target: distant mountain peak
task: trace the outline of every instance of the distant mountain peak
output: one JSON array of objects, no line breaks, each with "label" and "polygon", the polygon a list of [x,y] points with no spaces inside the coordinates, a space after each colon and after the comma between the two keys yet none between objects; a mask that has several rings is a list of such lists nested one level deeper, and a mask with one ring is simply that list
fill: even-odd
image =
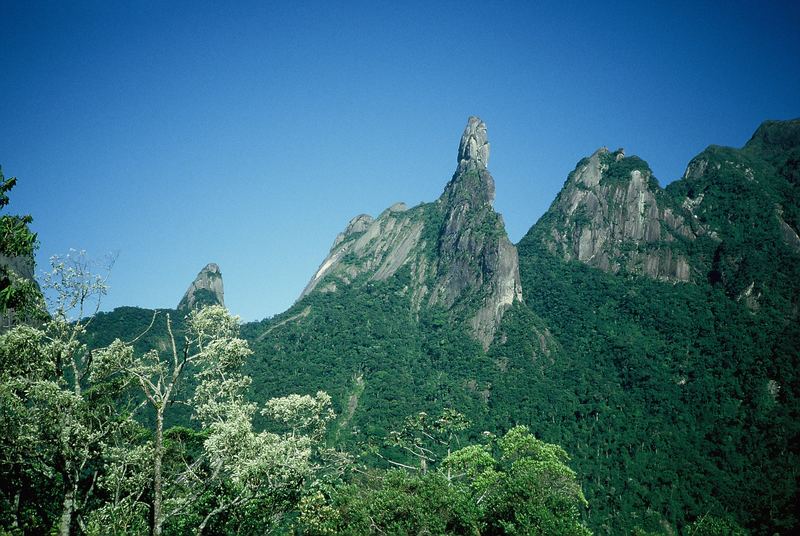
[{"label": "distant mountain peak", "polygon": [[487,168],[489,156],[489,145],[486,124],[476,116],[470,116],[459,145],[457,161],[458,165],[452,178],[448,183],[438,203],[450,208],[460,205],[468,206],[472,210],[485,205],[491,208],[495,198],[495,183]]},{"label": "distant mountain peak", "polygon": [[769,120],[762,122],[747,143],[745,147],[756,147],[767,148],[773,151],[788,151],[800,146],[800,118],[782,121],[776,120]]},{"label": "distant mountain peak", "polygon": [[195,279],[190,285],[177,307],[177,309],[190,311],[208,305],[224,305],[224,292],[222,275],[219,266],[214,263],[209,263],[200,271]]}]

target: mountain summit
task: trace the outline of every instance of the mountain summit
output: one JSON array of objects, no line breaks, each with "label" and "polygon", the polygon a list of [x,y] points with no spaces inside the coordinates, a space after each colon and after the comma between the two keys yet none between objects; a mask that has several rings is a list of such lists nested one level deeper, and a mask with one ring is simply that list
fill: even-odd
[{"label": "mountain summit", "polygon": [[487,130],[485,124],[478,117],[470,116],[459,146],[458,157],[459,171],[465,170],[469,167],[477,167],[485,169],[488,165],[489,153],[489,145],[487,137]]},{"label": "mountain summit", "polygon": [[626,156],[622,148],[612,152],[603,147],[579,162],[549,210],[536,226],[546,229],[541,238],[550,251],[567,260],[575,259],[607,272],[616,273],[621,270],[667,281],[689,281],[693,275],[686,249],[704,231],[692,216],[689,205],[682,206],[667,196],[659,186],[646,162],[635,156]]},{"label": "mountain summit", "polygon": [[195,279],[189,287],[178,305],[176,309],[190,311],[203,306],[210,305],[224,305],[224,294],[222,274],[218,265],[214,263],[209,263],[200,271]]},{"label": "mountain summit", "polygon": [[522,300],[517,253],[507,236],[502,217],[493,210],[495,188],[493,179],[488,170],[489,147],[486,125],[478,117],[470,117],[459,144],[456,170],[440,198],[434,203],[423,204],[410,209],[403,203],[394,204],[374,219],[368,215],[357,215],[336,238],[330,252],[301,294],[301,299],[313,292],[335,292],[340,286],[386,280],[399,274],[409,278],[405,290],[415,310],[425,307],[440,307],[453,313],[467,323],[473,336],[486,348],[490,345],[504,312],[513,302]]},{"label": "mountain summit", "polygon": [[437,203],[444,216],[439,232],[435,271],[436,281],[429,299],[429,304],[439,304],[449,309],[456,305],[468,294],[473,295],[477,310],[469,321],[474,335],[487,348],[491,342],[505,310],[515,301],[523,301],[516,247],[508,239],[502,216],[494,211],[495,183],[488,170],[489,146],[485,124],[478,117],[470,117],[459,146],[458,168]]}]

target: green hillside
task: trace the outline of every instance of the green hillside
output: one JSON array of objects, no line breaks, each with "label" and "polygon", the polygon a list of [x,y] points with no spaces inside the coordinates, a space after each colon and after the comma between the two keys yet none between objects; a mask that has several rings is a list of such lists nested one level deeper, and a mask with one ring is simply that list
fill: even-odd
[{"label": "green hillside", "polygon": [[[295,305],[275,317],[238,326],[219,306],[204,310],[226,328],[211,338],[194,308],[223,302],[221,271],[214,263],[202,270],[175,311],[123,307],[95,315],[81,337],[89,348],[72,343],[67,321],[12,331],[1,340],[6,456],[0,459],[11,478],[2,490],[3,526],[58,522],[60,495],[42,486],[48,474],[84,498],[74,519],[116,519],[106,482],[120,470],[104,436],[72,456],[85,464],[71,473],[57,469],[65,451],[53,438],[71,422],[37,398],[52,389],[80,410],[70,414],[90,432],[114,422],[115,440],[131,442],[139,456],[150,451],[159,402],[132,419],[125,410],[147,400],[180,365],[180,352],[196,344],[199,365],[190,364],[166,407],[165,466],[176,477],[165,484],[183,514],[163,520],[168,534],[179,534],[212,518],[208,533],[273,530],[279,533],[503,533],[624,534],[793,534],[799,525],[800,425],[800,120],[764,122],[743,149],[711,146],[690,161],[684,177],[662,189],[644,159],[603,148],[579,162],[548,211],[515,247],[508,241],[501,216],[493,210],[494,182],[486,167],[489,152],[484,123],[471,117],[460,143],[457,169],[438,201],[410,208],[398,203],[374,218],[363,214],[351,219]],[[148,463],[125,461],[139,491],[120,527],[153,527]],[[289,406],[315,415],[296,429],[283,419]],[[35,432],[51,445],[28,453],[26,439]],[[73,372],[52,355],[81,355]],[[207,352],[239,356],[231,362],[202,361]],[[212,463],[210,445],[235,453]],[[269,466],[245,479],[236,467]],[[173,358],[167,315],[178,344]],[[252,503],[225,511],[243,495]],[[301,454],[281,465],[285,449]],[[59,354],[43,343],[63,344]],[[60,325],[61,339],[47,330]]]}]

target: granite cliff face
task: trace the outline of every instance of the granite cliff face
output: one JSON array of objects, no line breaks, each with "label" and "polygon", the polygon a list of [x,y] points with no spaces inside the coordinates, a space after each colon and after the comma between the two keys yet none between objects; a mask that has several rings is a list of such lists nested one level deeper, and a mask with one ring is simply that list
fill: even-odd
[{"label": "granite cliff face", "polygon": [[224,305],[224,292],[222,275],[218,265],[213,263],[209,263],[200,271],[178,304],[177,309],[182,310],[190,311],[203,306],[212,305]]},{"label": "granite cliff face", "polygon": [[543,238],[549,249],[567,260],[575,259],[605,271],[615,273],[622,269],[661,280],[674,281],[690,281],[694,275],[685,246],[703,232],[702,226],[693,221],[689,207],[676,206],[657,184],[647,163],[636,157],[625,157],[623,149],[612,152],[602,147],[589,157],[581,160],[568,178],[564,187],[543,219],[547,223],[548,231]]},{"label": "granite cliff face", "polygon": [[300,299],[314,291],[329,292],[335,291],[339,285],[350,284],[358,278],[370,280],[384,280],[394,275],[400,267],[406,264],[410,258],[416,259],[423,223],[415,218],[419,211],[415,209],[410,212],[404,203],[396,203],[374,219],[365,213],[352,219],[345,230],[337,236],[328,255],[301,294]]},{"label": "granite cliff face", "polygon": [[487,349],[506,310],[515,300],[522,301],[517,253],[506,234],[502,217],[493,210],[494,181],[487,169],[489,148],[485,123],[471,116],[459,144],[456,171],[440,198],[435,203],[423,204],[410,209],[403,203],[394,204],[374,219],[366,214],[352,218],[345,230],[337,236],[329,254],[301,294],[300,299],[313,292],[335,292],[339,286],[361,282],[386,280],[404,269],[410,279],[405,289],[414,307],[441,307],[463,317],[475,338]]}]

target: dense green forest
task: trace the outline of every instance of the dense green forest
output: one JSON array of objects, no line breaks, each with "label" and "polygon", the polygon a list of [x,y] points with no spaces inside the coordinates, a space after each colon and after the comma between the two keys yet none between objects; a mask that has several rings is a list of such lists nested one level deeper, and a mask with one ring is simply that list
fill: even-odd
[{"label": "dense green forest", "polygon": [[[353,411],[343,410],[337,422],[330,395],[320,390],[312,395],[266,393],[246,372],[256,370],[248,341],[239,337],[240,323],[221,306],[203,304],[203,308],[156,311],[127,307],[108,313],[95,312],[108,287],[82,252],[52,258],[52,270],[44,276],[49,315],[37,286],[21,280],[22,298],[16,289],[3,293],[3,311],[13,324],[0,335],[0,468],[4,477],[0,486],[0,533],[5,534],[315,534],[419,533],[448,534],[589,534],[579,514],[587,502],[564,449],[535,438],[525,426],[515,427],[502,436],[485,435],[468,444],[458,439],[471,425],[462,413],[443,406],[470,398],[448,398],[430,406],[438,413],[414,412],[419,404],[400,405],[392,418],[370,417],[377,424],[403,420],[396,429],[369,428],[366,436],[382,445],[340,441]],[[404,338],[398,334],[410,321],[395,301],[378,299],[383,305],[375,310],[376,340],[387,339],[396,344],[424,344],[419,338]],[[30,255],[37,241],[27,228],[30,218],[14,219],[2,242],[4,255]],[[362,358],[362,370],[384,370],[391,357],[376,344]],[[389,369],[381,388],[394,387],[397,401],[408,395],[388,374],[410,374],[407,365]],[[462,338],[452,341],[480,354],[476,342]],[[7,285],[17,283],[18,275],[9,266]],[[352,378],[357,404],[359,376]],[[382,468],[376,460],[387,460],[393,468]],[[310,377],[323,371],[307,367]],[[27,244],[26,249],[11,249],[17,243]]]},{"label": "dense green forest", "polygon": [[[329,390],[347,417],[340,420],[336,438],[343,444],[368,444],[398,426],[404,414],[447,406],[459,407],[475,424],[465,438],[485,430],[500,434],[515,424],[526,424],[539,438],[565,446],[583,480],[589,505],[584,518],[597,533],[688,530],[692,522],[710,517],[746,527],[756,534],[788,533],[797,525],[798,441],[798,291],[800,250],[786,237],[785,224],[796,229],[799,122],[764,124],[743,150],[711,147],[689,165],[704,161],[705,173],[678,181],[656,194],[669,206],[680,207],[685,198],[705,197],[694,214],[707,233],[693,242],[675,241],[667,245],[687,254],[694,269],[691,283],[664,282],[623,270],[615,275],[558,257],[547,247],[543,236],[552,229],[552,213],[547,213],[518,245],[525,302],[507,311],[495,342],[485,354],[464,335],[457,318],[433,309],[414,315],[403,297],[404,278],[344,287],[332,294],[311,294],[278,318],[244,327],[247,337],[255,341],[251,373],[264,393],[285,393],[304,385]],[[635,157],[623,159],[615,169],[641,168],[647,164]]]},{"label": "dense green forest", "polygon": [[654,530],[664,520],[679,527],[710,512],[729,517],[758,534],[790,533],[797,524],[798,446],[798,355],[800,327],[797,321],[800,249],[784,235],[785,224],[797,228],[799,121],[764,123],[743,150],[710,147],[689,165],[702,162],[707,172],[672,183],[663,193],[677,201],[705,196],[696,217],[716,236],[692,243],[692,264],[700,268],[693,284],[663,283],[624,272],[614,275],[556,258],[543,245],[542,235],[549,230],[546,215],[518,245],[526,304],[545,320],[569,358],[545,375],[552,390],[554,419],[540,419],[532,428],[545,439],[564,445],[572,454],[579,472],[586,476],[592,527],[610,527],[612,532],[638,525]]},{"label": "dense green forest", "polygon": [[[506,309],[487,351],[469,330],[469,319],[489,293],[466,294],[454,305],[415,306],[414,285],[436,285],[436,277],[423,281],[408,262],[386,279],[352,269],[346,285],[330,276],[281,315],[242,326],[221,307],[153,311],[130,306],[95,315],[76,306],[102,297],[105,287],[78,255],[57,259],[48,282],[58,282],[48,318],[30,312],[42,309],[38,289],[0,291],[4,311],[25,311],[0,338],[2,473],[0,529],[11,534],[72,533],[521,534],[792,534],[797,530],[800,447],[800,238],[800,120],[764,123],[742,149],[711,146],[690,162],[685,177],[662,189],[647,175],[656,202],[691,222],[692,235],[678,239],[664,232],[658,242],[624,243],[617,251],[630,256],[656,249],[682,255],[692,269],[684,282],[651,277],[622,262],[615,272],[564,257],[551,243],[564,221],[558,199],[517,245],[523,298]],[[391,221],[423,224],[420,258],[429,263],[447,247],[447,227],[457,210],[441,201],[413,208]],[[605,152],[600,187],[625,188],[633,171],[650,171],[643,159]],[[505,235],[499,216],[484,208],[460,229],[475,251]],[[4,256],[31,254],[36,242],[25,226],[31,219],[14,217],[2,239]],[[448,186],[451,196],[474,203],[457,173]],[[344,267],[367,264],[352,254]],[[487,270],[473,259],[463,270]],[[3,284],[23,283],[10,273]],[[466,173],[483,184],[492,178]],[[340,244],[363,238],[361,230]]]}]

